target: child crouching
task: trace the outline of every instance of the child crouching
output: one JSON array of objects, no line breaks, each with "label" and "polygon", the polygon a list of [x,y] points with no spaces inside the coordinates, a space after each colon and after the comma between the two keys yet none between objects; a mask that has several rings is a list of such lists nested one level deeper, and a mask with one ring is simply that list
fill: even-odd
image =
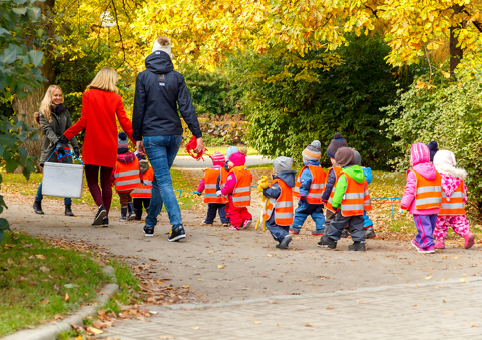
[{"label": "child crouching", "polygon": [[283,156],[276,158],[273,162],[273,167],[275,174],[269,187],[263,190],[263,195],[269,198],[267,209],[265,216],[266,221],[266,225],[275,240],[280,243],[275,247],[282,249],[287,249],[292,238],[289,234],[289,228],[293,221],[293,189],[295,186],[295,179],[296,171],[292,170],[293,160],[288,157]]},{"label": "child crouching", "polygon": [[342,232],[348,222],[354,243],[347,248],[351,251],[366,251],[365,240],[364,220],[363,215],[365,210],[370,211],[371,207],[370,197],[363,170],[360,166],[356,164],[356,160],[353,151],[347,147],[339,148],[335,156],[336,163],[342,167],[342,171],[336,186],[332,202],[333,208],[337,210],[334,220],[331,222],[330,227],[317,245],[334,249],[337,247],[337,242],[341,237]]}]

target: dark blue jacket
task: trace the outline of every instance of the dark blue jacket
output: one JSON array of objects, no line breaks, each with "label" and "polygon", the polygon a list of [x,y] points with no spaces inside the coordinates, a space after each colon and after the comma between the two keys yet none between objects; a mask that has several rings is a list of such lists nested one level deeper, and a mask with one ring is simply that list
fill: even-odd
[{"label": "dark blue jacket", "polygon": [[182,75],[175,71],[169,55],[162,51],[156,51],[147,57],[145,62],[146,70],[138,74],[136,81],[132,124],[133,128],[133,139],[139,141],[145,136],[182,135],[183,131],[180,116],[179,118],[177,107],[179,106],[180,113],[190,130],[196,138],[202,137],[202,133],[200,129],[195,110],[192,103],[191,98]]},{"label": "dark blue jacket", "polygon": [[322,201],[328,201],[329,198],[334,186],[336,182],[336,176],[335,171],[330,171],[324,191],[322,195]]}]

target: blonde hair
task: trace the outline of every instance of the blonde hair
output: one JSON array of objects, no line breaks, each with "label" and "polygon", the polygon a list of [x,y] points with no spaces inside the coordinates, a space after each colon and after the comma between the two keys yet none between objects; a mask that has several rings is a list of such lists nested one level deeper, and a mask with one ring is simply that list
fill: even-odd
[{"label": "blonde hair", "polygon": [[105,91],[118,93],[118,89],[116,86],[117,81],[119,80],[119,76],[117,72],[113,69],[109,67],[103,67],[97,74],[89,85],[88,85],[86,90],[89,90],[93,88]]},{"label": "blonde hair", "polygon": [[247,156],[248,151],[246,145],[242,144],[238,144],[240,145],[237,145],[238,151],[244,155]]},{"label": "blonde hair", "polygon": [[59,86],[55,85],[50,85],[47,90],[42,101],[41,100],[40,112],[35,112],[34,114],[34,118],[36,122],[40,125],[39,118],[39,113],[43,113],[41,114],[46,118],[49,123],[51,122],[51,109],[53,93],[57,90],[60,90],[62,94],[62,98],[61,103],[63,103],[64,99],[62,90]]},{"label": "blonde hair", "polygon": [[157,41],[159,45],[165,47],[165,46],[169,46],[171,44],[170,39],[164,36],[159,36],[156,41]]}]

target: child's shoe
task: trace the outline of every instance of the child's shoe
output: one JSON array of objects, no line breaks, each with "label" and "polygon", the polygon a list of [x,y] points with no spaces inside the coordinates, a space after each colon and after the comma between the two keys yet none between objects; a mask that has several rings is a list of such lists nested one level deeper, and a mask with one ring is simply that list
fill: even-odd
[{"label": "child's shoe", "polygon": [[300,229],[292,227],[290,227],[290,232],[291,232],[296,235],[298,235],[300,233]]},{"label": "child's shoe", "polygon": [[127,207],[128,211],[128,215],[126,219],[128,221],[134,220],[135,218],[135,214],[132,202],[128,202],[128,206]]},{"label": "child's shoe", "polygon": [[436,241],[435,244],[435,249],[445,249],[445,242],[443,241]]},{"label": "child's shoe", "polygon": [[364,242],[354,242],[353,244],[348,246],[348,249],[351,251],[366,251],[366,247]]},{"label": "child's shoe", "polygon": [[419,253],[421,249],[422,249],[418,242],[414,240],[411,241],[412,246],[416,248]]},{"label": "child's shoe", "polygon": [[287,249],[289,245],[290,241],[291,243],[292,237],[290,235],[286,235],[283,239],[278,246],[278,248],[283,249]]},{"label": "child's shoe", "polygon": [[336,249],[337,245],[337,241],[334,240],[330,238],[326,235],[323,235],[321,238],[319,244],[318,242],[318,246],[323,247],[327,247],[330,249]]},{"label": "child's shoe", "polygon": [[228,227],[231,225],[228,223],[223,223],[222,226],[224,227]]},{"label": "child's shoe", "polygon": [[324,229],[317,229],[314,231],[312,231],[312,235],[315,236],[323,236],[325,231]]},{"label": "child's shoe", "polygon": [[464,236],[465,243],[464,245],[465,249],[470,249],[474,244],[475,235],[470,231],[468,231]]},{"label": "child's shoe", "polygon": [[236,227],[232,225],[229,227],[229,230],[239,230],[239,227]]},{"label": "child's shoe", "polygon": [[373,228],[374,227],[369,227],[365,229],[365,237],[366,239],[375,238],[376,236],[375,232]]},{"label": "child's shoe", "polygon": [[240,228],[245,229],[249,229],[250,225],[251,227],[252,220],[250,219],[248,219],[244,221],[242,227]]},{"label": "child's shoe", "polygon": [[424,248],[420,248],[418,251],[419,253],[424,254],[431,254],[435,253],[435,247],[433,246],[429,246],[431,247]]},{"label": "child's shoe", "polygon": [[121,218],[120,216],[119,221],[124,221],[124,222],[128,220],[126,218],[127,214],[127,209],[129,208],[125,207],[121,207]]},{"label": "child's shoe", "polygon": [[203,224],[211,227],[213,226],[213,222],[209,223],[208,223],[205,221],[203,221]]},{"label": "child's shoe", "polygon": [[341,234],[341,238],[346,238],[349,236],[349,232],[348,229],[345,228],[345,230],[344,228]]}]

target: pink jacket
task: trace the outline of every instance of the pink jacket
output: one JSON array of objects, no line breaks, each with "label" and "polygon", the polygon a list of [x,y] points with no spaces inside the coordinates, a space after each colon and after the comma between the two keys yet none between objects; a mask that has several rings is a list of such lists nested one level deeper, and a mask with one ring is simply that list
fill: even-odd
[{"label": "pink jacket", "polygon": [[[232,193],[236,185],[236,178],[233,172],[231,172],[228,176],[225,184],[222,186],[221,191],[222,195],[228,195]],[[229,200],[231,201],[231,199],[229,196]]]},{"label": "pink jacket", "polygon": [[[197,192],[202,193],[204,191],[205,187],[205,181],[204,177],[203,177],[200,182],[197,189]],[[213,166],[209,169],[214,169],[218,170],[221,169],[221,166],[217,165]]]},{"label": "pink jacket", "polygon": [[[416,188],[416,177],[413,171],[409,170],[407,176],[407,180],[405,192],[401,202],[402,209],[409,210],[411,214],[418,215],[429,215],[438,214],[440,209],[436,209],[416,210],[414,203]],[[435,178],[437,172],[434,165],[428,162],[416,164],[413,168],[416,172],[426,179],[431,180]]]}]

